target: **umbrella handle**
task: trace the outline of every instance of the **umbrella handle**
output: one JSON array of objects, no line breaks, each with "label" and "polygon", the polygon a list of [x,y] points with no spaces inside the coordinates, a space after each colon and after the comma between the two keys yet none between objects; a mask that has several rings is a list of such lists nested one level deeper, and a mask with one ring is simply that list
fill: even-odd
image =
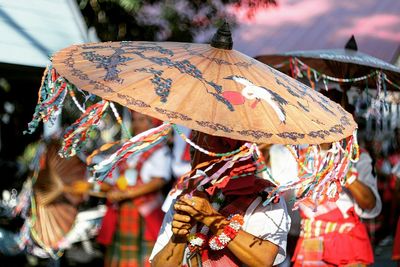
[{"label": "umbrella handle", "polygon": [[112,188],[109,186],[105,186],[105,185],[100,188],[101,191],[93,191],[92,184],[88,182],[85,182],[80,181],[76,182],[71,185],[64,185],[63,190],[63,192],[77,195],[81,195],[85,194],[96,197],[102,198],[106,198],[107,194],[107,192]]},{"label": "umbrella handle", "polygon": [[107,193],[105,192],[98,192],[94,191],[90,191],[86,193],[88,193],[88,195],[100,198],[105,198],[107,197]]}]

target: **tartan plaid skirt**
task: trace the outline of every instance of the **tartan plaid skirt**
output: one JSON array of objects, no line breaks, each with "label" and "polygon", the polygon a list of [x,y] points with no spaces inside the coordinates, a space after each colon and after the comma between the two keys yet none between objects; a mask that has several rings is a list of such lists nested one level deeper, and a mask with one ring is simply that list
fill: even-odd
[{"label": "tartan plaid skirt", "polygon": [[150,266],[149,257],[155,242],[153,241],[148,241],[143,238],[144,230],[144,219],[141,217],[137,208],[132,201],[125,201],[119,206],[118,223],[117,228],[111,245],[107,247],[104,263],[104,266],[109,267],[135,267]]},{"label": "tartan plaid skirt", "polygon": [[392,259],[398,261],[400,261],[400,216],[398,219],[397,225],[394,242],[393,247]]}]

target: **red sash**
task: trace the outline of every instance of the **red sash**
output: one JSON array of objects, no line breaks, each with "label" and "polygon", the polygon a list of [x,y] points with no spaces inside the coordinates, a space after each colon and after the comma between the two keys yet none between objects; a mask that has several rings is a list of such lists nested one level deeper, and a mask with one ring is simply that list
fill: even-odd
[{"label": "red sash", "polygon": [[392,258],[392,260],[399,261],[400,259],[400,218],[399,216],[397,223],[396,231],[395,236],[393,247]]},{"label": "red sash", "polygon": [[[164,214],[161,209],[162,201],[162,197],[161,192],[153,192],[128,201],[133,201],[139,212],[145,221],[145,226],[144,239],[150,241],[155,241],[162,223]],[[107,245],[111,244],[118,225],[118,204],[107,202],[107,210],[103,218],[101,227],[97,239],[100,244]],[[161,148],[164,144],[159,144],[142,153],[139,158],[135,168],[136,168],[138,174],[137,181],[137,185],[143,184],[140,174],[142,168],[146,160],[156,151]]]},{"label": "red sash", "polygon": [[[335,223],[339,225],[344,225],[349,222],[355,226],[345,233],[339,233],[339,231],[335,231],[327,233],[324,231],[317,237],[310,238],[300,237],[297,243],[295,251],[292,260],[295,261],[295,266],[306,266],[312,262],[325,262],[326,264],[337,265],[344,265],[356,263],[369,264],[373,264],[373,253],[367,230],[364,224],[360,221],[353,208],[348,211],[349,218],[344,218],[340,210],[336,207],[328,212],[317,216],[313,219],[329,223]],[[303,242],[310,239],[321,240],[321,250],[313,252],[311,248],[305,248]],[[305,217],[304,213],[300,214],[304,219]]]},{"label": "red sash", "polygon": [[112,202],[107,201],[106,206],[107,204],[107,209],[105,214],[102,220],[101,226],[98,233],[97,240],[98,243],[106,246],[111,244],[113,239],[114,233],[116,232],[118,220],[118,210]]}]

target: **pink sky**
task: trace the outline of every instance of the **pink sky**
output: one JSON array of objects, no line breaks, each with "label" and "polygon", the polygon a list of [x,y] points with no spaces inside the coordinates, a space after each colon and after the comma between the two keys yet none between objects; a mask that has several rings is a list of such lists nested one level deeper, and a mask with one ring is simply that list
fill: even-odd
[{"label": "pink sky", "polygon": [[399,52],[400,42],[400,0],[350,0],[346,1],[326,0],[277,0],[279,6],[259,10],[251,21],[246,17],[244,10],[231,10],[238,18],[239,26],[233,31],[234,43],[234,48],[251,56],[270,53],[298,50],[325,49],[330,48],[343,48],[350,36],[354,33],[360,51],[387,61],[393,61]]}]

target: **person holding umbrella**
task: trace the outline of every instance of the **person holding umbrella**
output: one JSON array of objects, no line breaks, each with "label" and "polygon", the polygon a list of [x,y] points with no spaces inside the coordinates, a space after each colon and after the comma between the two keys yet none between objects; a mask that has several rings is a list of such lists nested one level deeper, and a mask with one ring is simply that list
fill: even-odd
[{"label": "person holding umbrella", "polygon": [[[205,266],[240,266],[244,264],[248,266],[272,266],[280,263],[285,259],[287,234],[290,228],[290,218],[287,213],[285,201],[278,198],[268,205],[263,205],[266,195],[264,191],[274,186],[266,180],[257,177],[255,167],[253,173],[246,177],[228,183],[220,192],[217,200],[211,201],[212,196],[206,192],[213,186],[207,185],[204,192],[196,190],[192,195],[188,194],[193,187],[180,195],[167,214],[151,256],[152,266],[179,266],[183,263],[195,267],[193,260],[197,260],[197,264]],[[192,137],[195,144],[218,153],[222,153],[237,149],[245,142],[220,137],[216,137],[198,132]],[[213,159],[213,158],[196,150],[192,155],[192,167]],[[238,161],[231,168],[236,169],[257,166],[257,162],[252,160]],[[207,172],[207,176],[212,176],[225,168],[221,167],[215,171]],[[193,227],[197,227],[197,233],[189,232]],[[209,228],[209,233],[204,232],[204,228]],[[198,173],[205,171],[197,169]]]},{"label": "person holding umbrella", "polygon": [[392,260],[396,261],[398,266],[400,266],[400,217],[398,204],[400,199],[399,195],[400,189],[400,128],[396,127],[394,130],[394,135],[395,139],[393,143],[393,149],[391,154],[389,158],[391,169],[391,173],[394,179],[395,187],[394,197],[393,201],[398,205],[392,204],[392,210],[394,211],[395,221],[397,217],[397,224],[395,228],[392,255]]},{"label": "person holding umbrella", "polygon": [[[162,142],[148,150],[131,157],[116,170],[119,174],[112,189],[107,192],[108,207],[97,241],[107,247],[104,262],[104,266],[149,266],[148,259],[158,233],[164,215],[161,209],[163,198],[161,190],[171,177],[170,165],[171,157],[169,149],[165,142]],[[132,112],[132,130],[137,135],[156,126],[159,122],[147,116],[137,112]]]},{"label": "person holding umbrella", "polygon": [[[365,265],[373,263],[373,254],[367,231],[360,221],[359,217],[368,219],[376,217],[383,207],[377,189],[377,182],[373,172],[372,159],[366,150],[361,149],[359,162],[354,165],[347,174],[345,189],[341,192],[337,201],[329,206],[319,206],[317,212],[304,208],[301,213],[304,219],[302,233],[296,249],[296,254],[292,259],[297,266],[311,264],[316,264],[324,266],[329,264],[334,265],[359,264]],[[397,92],[400,68],[396,66],[359,51],[355,38],[352,36],[343,49],[331,49],[289,52],[281,54],[257,56],[257,59],[267,64],[279,65],[279,69],[297,78],[304,77],[314,88],[321,80],[324,84],[326,91],[330,98],[347,109],[349,107],[346,92],[354,85],[367,88],[376,87],[378,98],[384,101],[388,90]],[[338,83],[343,93],[339,95],[337,90],[329,90],[328,82]]]},{"label": "person holding umbrella", "polygon": [[[59,108],[67,92],[74,90],[74,86],[99,96],[102,100],[86,109],[67,134],[62,152],[66,156],[72,155],[90,130],[100,119],[112,100],[131,109],[164,121],[162,125],[142,133],[125,142],[122,148],[93,168],[100,180],[110,176],[115,167],[131,156],[150,149],[168,137],[178,123],[199,133],[190,140],[180,132],[181,137],[194,148],[205,155],[194,154],[192,161],[192,172],[181,178],[177,186],[186,192],[173,208],[182,216],[176,228],[188,228],[198,222],[188,237],[185,253],[181,252],[185,245],[179,245],[179,256],[163,255],[171,258],[173,262],[186,259],[189,265],[195,257],[199,263],[203,254],[204,236],[213,233],[204,252],[207,256],[205,262],[226,267],[225,260],[234,266],[256,259],[258,263],[272,264],[281,261],[286,233],[284,210],[279,197],[284,191],[296,187],[302,187],[304,193],[296,200],[302,202],[309,199],[318,205],[320,198],[312,196],[314,191],[320,196],[331,182],[340,189],[343,171],[348,168],[350,161],[357,161],[356,125],[351,115],[327,98],[289,77],[233,49],[229,27],[226,22],[218,31],[210,44],[147,42],[121,42],[77,45],[62,50],[53,56],[53,68],[47,72],[33,120],[29,125],[31,132],[41,119],[48,120],[52,113]],[[297,153],[297,144],[311,144],[305,161],[315,162],[318,144],[334,141],[330,160],[307,169],[307,173],[298,180],[282,184],[277,183],[269,173],[258,151],[257,144],[286,144],[295,159],[302,163]],[[281,214],[282,221],[276,224],[275,217],[265,211],[274,208]],[[245,254],[257,244],[257,257],[249,258]],[[188,234],[181,229],[175,233],[183,236]],[[231,255],[229,246],[235,246]],[[153,264],[160,260],[157,255]],[[222,255],[224,260],[216,261]],[[265,247],[269,253],[263,254]]]},{"label": "person holding umbrella", "polygon": [[[373,253],[370,240],[365,225],[361,222],[360,218],[364,218],[368,219],[376,217],[380,212],[382,208],[381,200],[377,188],[377,181],[373,171],[372,159],[367,151],[361,148],[359,161],[350,168],[346,175],[346,181],[343,189],[340,193],[335,201],[327,202],[313,209],[309,206],[300,204],[299,207],[301,219],[301,231],[292,260],[295,266],[306,266],[318,264],[320,266],[337,266],[358,264],[365,266],[373,263]],[[352,110],[344,93],[333,89],[322,93],[338,103],[345,103],[345,109],[349,111]],[[320,157],[324,157],[331,147],[331,143],[321,145]]]}]

